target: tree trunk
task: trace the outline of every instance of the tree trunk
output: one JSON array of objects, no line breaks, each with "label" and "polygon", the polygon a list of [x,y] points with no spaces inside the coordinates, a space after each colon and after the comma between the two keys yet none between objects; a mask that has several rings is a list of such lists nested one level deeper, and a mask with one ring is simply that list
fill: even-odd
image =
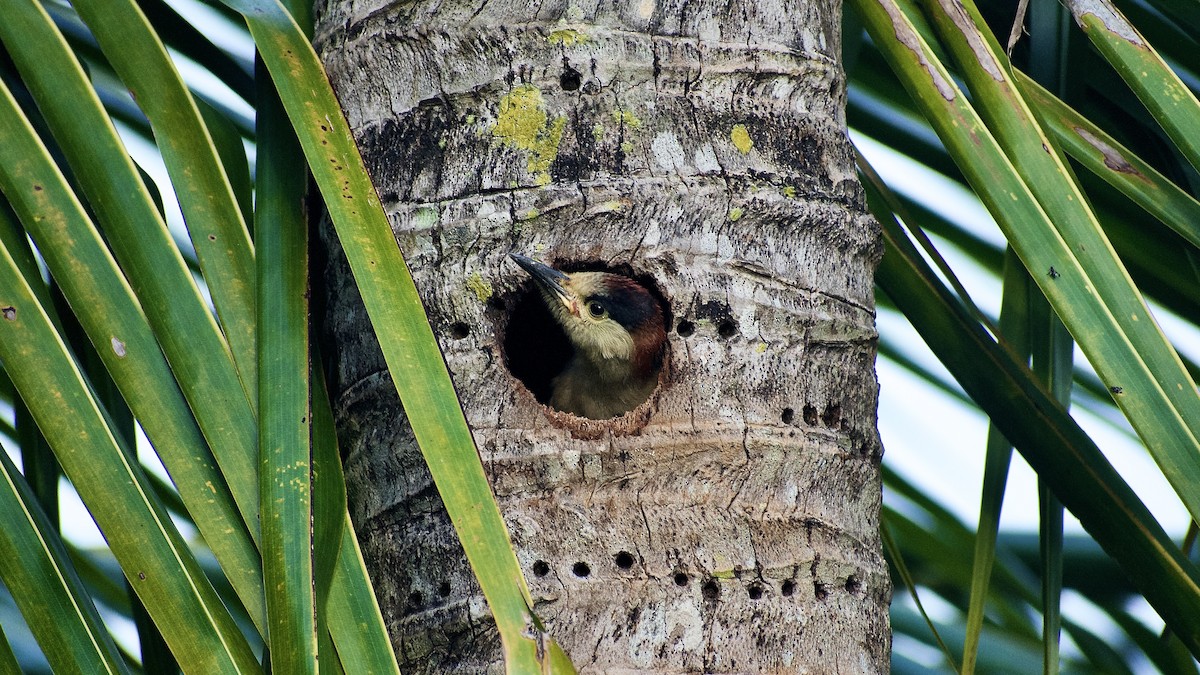
[{"label": "tree trunk", "polygon": [[[845,132],[839,3],[829,1],[564,3],[333,1],[318,4],[317,42],[427,307],[536,603],[534,608],[581,671],[883,673],[889,668],[889,582],[878,535],[881,448],[877,437],[873,271],[881,250],[876,225],[865,213]],[[412,437],[347,271],[333,243],[328,281],[335,397],[354,517],[388,627],[405,673],[497,670],[499,640]],[[644,405],[612,421],[585,420],[544,407],[550,362],[561,363],[566,347],[555,342],[527,275],[507,258],[514,250],[569,270],[602,269],[628,274],[655,290],[668,316],[669,352],[659,387]]]}]

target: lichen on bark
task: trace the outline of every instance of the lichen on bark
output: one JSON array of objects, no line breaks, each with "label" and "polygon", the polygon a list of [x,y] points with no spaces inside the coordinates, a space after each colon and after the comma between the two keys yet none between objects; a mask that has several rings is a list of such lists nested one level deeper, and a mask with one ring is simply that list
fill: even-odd
[{"label": "lichen on bark", "polygon": [[550,165],[556,157],[567,118],[562,115],[551,116],[547,113],[545,103],[540,90],[532,84],[523,84],[515,87],[500,99],[498,115],[491,133],[501,144],[523,151],[527,154],[527,169],[537,185],[546,185],[550,180]]},{"label": "lichen on bark", "polygon": [[[531,10],[525,3],[355,0],[321,8],[316,38],[430,315],[539,613],[578,666],[589,672],[887,672],[889,583],[878,536],[880,447],[875,427],[873,270],[881,250],[876,226],[865,213],[845,132],[836,1],[698,2],[655,0],[589,5],[550,0]],[[484,671],[498,666],[494,629],[416,450],[348,278],[334,265],[330,276],[335,395],[353,514],[404,672]],[[505,342],[517,331],[528,277],[507,259],[512,250],[572,269],[609,269],[653,283],[669,316],[669,356],[663,385],[644,406],[613,422],[577,419],[549,409],[509,370]]]}]

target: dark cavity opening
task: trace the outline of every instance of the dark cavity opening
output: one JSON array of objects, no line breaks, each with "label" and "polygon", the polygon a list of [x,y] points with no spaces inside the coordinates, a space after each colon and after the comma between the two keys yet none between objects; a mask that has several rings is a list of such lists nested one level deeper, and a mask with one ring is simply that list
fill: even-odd
[{"label": "dark cavity opening", "polygon": [[789,597],[793,595],[795,591],[796,585],[793,580],[785,580],[781,585],[780,591],[782,596]]},{"label": "dark cavity opening", "polygon": [[794,419],[795,413],[793,409],[789,407],[783,410],[781,416],[781,421],[785,424],[791,424]]},{"label": "dark cavity opening", "polygon": [[450,327],[450,333],[453,339],[459,340],[467,338],[470,334],[470,328],[465,322],[455,322]]},{"label": "dark cavity opening", "polygon": [[576,562],[572,567],[572,572],[576,577],[583,578],[590,576],[590,566],[585,562]]},{"label": "dark cavity opening", "polygon": [[720,323],[717,330],[720,337],[727,339],[732,337],[737,334],[738,327],[736,323],[730,320],[728,320]]},{"label": "dark cavity opening", "polygon": [[689,578],[687,574],[682,572],[677,572],[674,576],[673,580],[676,585],[682,587],[686,586],[689,582]]},{"label": "dark cavity opening", "polygon": [[714,600],[718,598],[720,594],[720,590],[719,586],[715,580],[708,580],[702,587],[702,594],[705,599]]},{"label": "dark cavity opening", "polygon": [[548,563],[542,560],[534,561],[532,568],[533,573],[537,577],[543,577],[547,575],[550,569]]},{"label": "dark cavity opening", "polygon": [[749,586],[748,591],[748,595],[751,600],[758,600],[762,598],[764,590],[761,584],[756,583]]},{"label": "dark cavity opening", "polygon": [[439,584],[438,591],[439,596],[444,598],[451,594],[451,586],[448,581],[444,581]]},{"label": "dark cavity opening", "polygon": [[685,319],[679,322],[676,329],[676,333],[680,336],[686,338],[694,334],[695,328],[695,324],[692,322]]},{"label": "dark cavity opening", "polygon": [[614,561],[617,566],[622,569],[630,569],[634,563],[634,558],[628,551],[620,551],[614,556]]}]

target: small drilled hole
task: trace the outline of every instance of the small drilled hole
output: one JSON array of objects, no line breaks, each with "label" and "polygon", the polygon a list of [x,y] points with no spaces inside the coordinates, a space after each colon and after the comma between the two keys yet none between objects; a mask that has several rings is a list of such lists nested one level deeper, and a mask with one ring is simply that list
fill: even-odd
[{"label": "small drilled hole", "polygon": [[634,558],[628,551],[619,551],[614,558],[615,565],[622,569],[630,569],[634,563]]},{"label": "small drilled hole", "polygon": [[674,583],[678,586],[683,587],[688,584],[689,578],[687,574],[682,572],[678,572],[673,576]]},{"label": "small drilled hole", "polygon": [[837,428],[840,424],[842,417],[841,406],[838,404],[833,404],[827,408],[822,414],[822,421],[826,427]]},{"label": "small drilled hole", "polygon": [[438,593],[440,597],[446,597],[450,595],[451,591],[451,587],[450,582],[444,581],[440,583],[438,589]]},{"label": "small drilled hole", "polygon": [[814,594],[817,600],[824,600],[828,597],[828,592],[824,584],[817,581],[814,585]]},{"label": "small drilled hole", "polygon": [[568,66],[560,76],[560,85],[564,91],[575,91],[580,88],[582,81],[582,77],[580,73],[574,69]]},{"label": "small drilled hole", "polygon": [[419,591],[415,591],[410,594],[408,599],[409,605],[415,608],[421,608],[424,604],[424,597]]},{"label": "small drilled hole", "polygon": [[535,576],[539,577],[543,577],[549,573],[549,564],[542,560],[538,560],[533,563],[532,570]]},{"label": "small drilled hole", "polygon": [[718,598],[720,593],[720,588],[716,581],[710,580],[705,583],[701,588],[703,597],[709,600],[713,600]]},{"label": "small drilled hole", "polygon": [[803,419],[805,423],[811,426],[816,426],[818,419],[818,417],[816,408],[810,405],[806,404],[803,409]]},{"label": "small drilled hole", "polygon": [[856,576],[852,575],[847,578],[845,585],[846,591],[852,594],[857,594],[861,587],[861,582]]},{"label": "small drilled hole", "polygon": [[470,328],[465,322],[455,322],[450,327],[450,332],[452,337],[457,340],[464,339],[470,335]]},{"label": "small drilled hole", "polygon": [[685,320],[681,320],[678,324],[676,330],[678,335],[685,338],[691,336],[695,330],[695,325],[691,321]]},{"label": "small drilled hole", "polygon": [[730,338],[737,334],[737,324],[731,321],[723,321],[718,326],[718,333],[721,338]]},{"label": "small drilled hole", "polygon": [[591,571],[589,565],[584,562],[576,562],[572,567],[572,572],[576,577],[585,578],[589,576]]},{"label": "small drilled hole", "polygon": [[762,585],[756,583],[749,586],[748,591],[748,595],[751,600],[758,600],[762,598],[764,591]]},{"label": "small drilled hole", "polygon": [[781,421],[785,424],[791,424],[793,421],[795,416],[795,412],[791,407],[783,409],[781,416]]},{"label": "small drilled hole", "polygon": [[795,591],[795,582],[791,580],[785,580],[781,585],[780,591],[782,596],[789,597],[793,595]]}]

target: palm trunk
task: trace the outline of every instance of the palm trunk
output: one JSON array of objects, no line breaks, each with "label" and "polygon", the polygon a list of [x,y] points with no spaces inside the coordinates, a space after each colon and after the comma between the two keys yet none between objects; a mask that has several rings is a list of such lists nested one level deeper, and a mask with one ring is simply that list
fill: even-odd
[{"label": "palm trunk", "polygon": [[[778,2],[563,4],[358,1],[319,5],[317,41],[429,312],[542,618],[579,668],[594,671],[878,673],[888,670],[890,585],[878,535],[880,495],[872,273],[880,250],[876,226],[865,213],[845,132],[838,3],[813,0]],[[482,670],[498,662],[498,639],[408,428],[351,282],[334,249],[328,278],[335,392],[352,509],[403,671]],[[569,269],[608,269],[627,273],[655,288],[668,311],[670,351],[660,386],[645,405],[614,421],[584,420],[543,407],[548,371],[538,365],[562,351],[540,342],[548,324],[531,309],[537,297],[508,252],[523,252]]]}]

